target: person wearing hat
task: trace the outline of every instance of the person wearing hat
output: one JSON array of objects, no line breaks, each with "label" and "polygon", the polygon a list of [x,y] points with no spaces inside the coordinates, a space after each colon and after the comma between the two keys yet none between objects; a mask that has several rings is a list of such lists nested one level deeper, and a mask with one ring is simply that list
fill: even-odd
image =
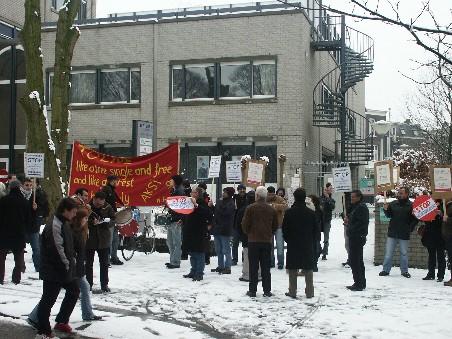
[{"label": "person wearing hat", "polygon": [[[238,249],[240,241],[240,234],[239,236],[240,231],[238,229],[237,224],[238,223],[234,222],[233,234],[232,245],[232,264],[233,266],[237,265],[238,261]],[[234,199],[236,208],[236,212],[235,219],[237,219],[237,213],[242,207],[246,205],[246,188],[243,184],[239,184],[237,188],[237,194],[234,194]]]},{"label": "person wearing hat", "polygon": [[[180,268],[180,264],[182,252],[182,233],[183,215],[169,209],[169,213],[171,217],[171,222],[169,226],[167,232],[167,245],[169,250],[170,256],[170,262],[166,264],[166,268],[171,269]],[[174,175],[171,179],[171,189],[170,196],[185,196],[183,184],[183,179],[181,175]]]},{"label": "person wearing hat", "polygon": [[231,240],[235,215],[235,205],[233,198],[235,191],[234,187],[225,187],[223,191],[222,199],[215,205],[214,221],[214,225],[212,233],[214,235],[215,247],[218,260],[218,264],[217,268],[210,270],[213,272],[217,272],[220,274],[231,274],[232,257],[231,254]]},{"label": "person wearing hat", "polygon": [[[105,201],[112,207],[114,212],[117,213],[117,205],[118,203],[123,205],[121,201],[116,192],[116,188],[119,183],[119,177],[115,175],[111,175],[107,177],[107,184],[102,188],[102,192],[104,192],[106,196]],[[117,253],[119,246],[119,235],[118,230],[115,226],[112,232],[112,235],[110,251],[110,263],[113,265],[123,265],[123,263],[118,257]]]}]

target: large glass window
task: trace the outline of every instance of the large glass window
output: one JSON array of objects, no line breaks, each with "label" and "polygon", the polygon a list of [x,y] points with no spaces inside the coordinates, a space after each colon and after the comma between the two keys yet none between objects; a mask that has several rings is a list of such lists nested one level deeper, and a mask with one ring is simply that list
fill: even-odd
[{"label": "large glass window", "polygon": [[276,94],[276,65],[275,61],[255,61],[253,64],[253,97],[274,97]]},{"label": "large glass window", "polygon": [[238,63],[221,63],[220,68],[221,70],[220,75],[221,79],[220,92],[220,97],[229,98],[227,97],[237,98],[250,97],[251,87],[251,63],[236,62]]},{"label": "large glass window", "polygon": [[128,102],[129,90],[129,74],[127,69],[122,69],[118,70],[116,69],[114,70],[102,70],[100,75],[101,83],[101,102],[105,103],[112,102]]},{"label": "large glass window", "polygon": [[96,101],[96,74],[95,70],[90,72],[77,72],[71,73],[70,103],[76,104],[85,103],[83,104],[89,103],[94,104]]},{"label": "large glass window", "polygon": [[213,63],[212,65],[185,65],[186,95],[186,100],[195,99],[214,99],[214,73],[215,71]]},{"label": "large glass window", "polygon": [[139,102],[141,98],[141,73],[139,69],[132,69],[130,75],[130,101],[133,102]]}]

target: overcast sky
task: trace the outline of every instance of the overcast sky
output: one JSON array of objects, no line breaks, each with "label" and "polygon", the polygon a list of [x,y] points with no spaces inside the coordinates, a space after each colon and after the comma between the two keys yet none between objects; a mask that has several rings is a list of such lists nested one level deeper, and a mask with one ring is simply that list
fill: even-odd
[{"label": "overcast sky", "polygon": [[[392,120],[402,121],[406,116],[406,101],[416,93],[415,84],[409,79],[405,78],[402,74],[419,79],[427,77],[424,70],[418,70],[416,64],[410,59],[421,60],[426,60],[430,55],[412,41],[410,34],[401,28],[377,22],[367,21],[358,22],[348,17],[347,24],[373,37],[375,41],[375,63],[374,71],[366,81],[366,107],[372,109],[379,109],[386,110],[390,107]],[[248,0],[128,0],[97,0],[97,16],[102,17],[112,13],[118,13],[138,11],[192,7],[233,3],[251,3]],[[452,0],[431,0],[431,7],[441,23],[448,23],[452,21]],[[424,1],[418,0],[400,0],[400,11],[403,19],[408,21],[412,18],[416,17]],[[345,0],[331,0],[328,2],[343,9],[351,9]],[[419,24],[431,25],[425,15],[420,19]],[[391,8],[387,7],[382,10],[390,14]],[[378,0],[370,0],[369,3],[376,3]]]}]

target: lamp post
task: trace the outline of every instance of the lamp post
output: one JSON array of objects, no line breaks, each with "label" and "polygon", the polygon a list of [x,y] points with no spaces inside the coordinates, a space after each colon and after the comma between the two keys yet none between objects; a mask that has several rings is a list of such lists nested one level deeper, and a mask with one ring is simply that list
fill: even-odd
[{"label": "lamp post", "polygon": [[[384,158],[384,137],[391,129],[393,125],[393,123],[389,121],[378,121],[373,123],[372,122],[372,127],[376,134],[381,137],[380,146],[380,157],[382,161]],[[388,137],[388,139],[388,144],[390,141]]]}]

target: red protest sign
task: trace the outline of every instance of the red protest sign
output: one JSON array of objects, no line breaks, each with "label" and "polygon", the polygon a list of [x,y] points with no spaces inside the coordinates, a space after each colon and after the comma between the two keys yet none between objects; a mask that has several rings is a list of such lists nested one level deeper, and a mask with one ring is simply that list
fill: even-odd
[{"label": "red protest sign", "polygon": [[123,157],[115,157],[98,152],[83,145],[78,142],[74,142],[72,156],[69,194],[73,195],[77,189],[82,187],[87,189],[91,198],[102,186],[106,185],[106,178],[110,175],[115,175],[119,177],[119,184],[116,190],[118,196],[125,205],[132,206],[157,206],[165,204],[166,198],[169,194],[171,177],[178,173],[179,163],[179,148],[178,144],[172,144],[161,150],[144,156],[127,158]]},{"label": "red protest sign", "polygon": [[194,206],[192,201],[190,197],[184,196],[173,196],[167,198],[167,206],[172,210],[180,214],[184,214],[186,215],[191,214],[194,210]]},{"label": "red protest sign", "polygon": [[8,171],[5,169],[0,169],[0,182],[3,183],[7,183],[8,181]]},{"label": "red protest sign", "polygon": [[422,221],[432,221],[436,218],[438,211],[437,206],[435,202],[431,197],[426,195],[418,196],[413,203],[413,213],[416,218]]}]

